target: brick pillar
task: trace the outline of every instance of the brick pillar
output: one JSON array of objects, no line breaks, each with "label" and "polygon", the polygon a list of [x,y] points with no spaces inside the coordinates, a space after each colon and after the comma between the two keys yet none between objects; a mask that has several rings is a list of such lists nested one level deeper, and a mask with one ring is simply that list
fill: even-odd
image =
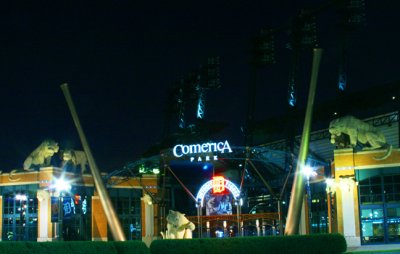
[{"label": "brick pillar", "polygon": [[108,240],[107,233],[107,219],[105,215],[103,207],[98,196],[92,196],[92,241],[106,241]]},{"label": "brick pillar", "polygon": [[358,189],[355,180],[355,169],[369,160],[372,155],[370,152],[362,152],[354,153],[352,149],[341,149],[337,150],[334,150],[335,168],[335,178],[334,183],[336,194],[337,230],[339,233],[343,234],[349,247],[361,246],[360,231],[360,225],[358,195]]}]

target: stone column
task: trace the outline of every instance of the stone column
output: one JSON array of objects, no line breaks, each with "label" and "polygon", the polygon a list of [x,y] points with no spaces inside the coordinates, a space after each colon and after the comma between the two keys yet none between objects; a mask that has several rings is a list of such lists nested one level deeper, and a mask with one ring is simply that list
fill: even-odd
[{"label": "stone column", "polygon": [[257,219],[256,218],[255,222],[257,234],[257,236],[260,236],[261,231],[260,228],[259,220]]},{"label": "stone column", "polygon": [[[154,236],[154,210],[152,201],[151,197],[147,194],[144,194],[144,195],[141,199],[144,206],[144,218],[141,220],[145,223],[142,226],[143,229],[145,234],[142,240],[144,241],[147,246],[150,246]],[[165,229],[160,229],[163,230]]]},{"label": "stone column", "polygon": [[356,187],[355,181],[351,178],[340,178],[339,181],[339,189],[340,187],[342,206],[341,213],[343,229],[343,234],[349,247],[360,246],[361,244],[360,236],[357,236],[357,226],[358,220],[356,219],[359,215],[355,213],[358,209],[358,204],[355,203],[355,199],[358,197],[354,194]]},{"label": "stone column", "polygon": [[48,241],[52,241],[52,233],[51,212],[51,197],[49,192],[45,190],[38,190],[37,192],[38,206],[38,236],[37,241],[39,242]]}]

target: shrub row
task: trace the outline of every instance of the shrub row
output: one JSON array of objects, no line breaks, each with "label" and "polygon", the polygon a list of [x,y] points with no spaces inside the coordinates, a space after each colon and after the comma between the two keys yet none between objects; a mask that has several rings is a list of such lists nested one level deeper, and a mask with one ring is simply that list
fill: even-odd
[{"label": "shrub row", "polygon": [[323,234],[319,235],[306,235],[259,237],[249,237],[227,238],[220,239],[210,238],[205,239],[165,240],[159,240],[153,241],[150,247],[150,252],[153,254],[202,254],[238,253],[257,254],[265,253],[272,254],[278,253],[283,254],[336,254],[345,253],[347,246],[344,237],[338,234]]},{"label": "shrub row", "polygon": [[15,254],[20,253],[37,254],[104,254],[126,254],[130,253],[141,254],[209,254],[232,253],[236,254],[245,253],[252,254],[265,253],[272,254],[276,253],[283,254],[338,254],[346,252],[346,243],[344,237],[338,234],[324,234],[320,235],[305,235],[283,236],[259,237],[217,238],[190,239],[176,240],[156,240],[151,243],[150,250],[142,241],[111,242],[81,242],[77,241],[55,242],[0,242],[0,254]]},{"label": "shrub row", "polygon": [[64,242],[0,242],[0,254],[16,254],[20,253],[29,254],[97,254],[126,254],[130,253],[141,254],[149,254],[150,252],[146,245],[141,241],[111,242],[66,241]]}]

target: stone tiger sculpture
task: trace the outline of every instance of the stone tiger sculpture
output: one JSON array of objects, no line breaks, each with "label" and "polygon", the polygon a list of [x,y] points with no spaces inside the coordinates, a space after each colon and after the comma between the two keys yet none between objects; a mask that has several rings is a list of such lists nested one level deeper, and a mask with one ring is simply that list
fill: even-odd
[{"label": "stone tiger sculpture", "polygon": [[81,174],[85,173],[85,172],[87,169],[88,162],[86,154],[84,151],[72,150],[64,150],[62,154],[62,165],[63,167],[66,163],[71,162],[73,167],[75,167],[79,166],[81,171]]},{"label": "stone tiger sculpture", "polygon": [[33,165],[40,166],[38,167],[43,167],[50,166],[51,164],[51,157],[60,150],[59,149],[58,143],[53,140],[49,139],[50,140],[44,140],[26,159],[23,164],[23,169],[26,170],[30,170]]},{"label": "stone tiger sculpture", "polygon": [[192,232],[195,228],[195,225],[186,218],[185,215],[177,211],[170,210],[168,215],[167,216],[166,221],[167,219],[167,229],[165,233],[161,232],[163,239],[191,239],[192,237]]},{"label": "stone tiger sculpture", "polygon": [[381,157],[375,157],[374,159],[378,160],[382,160],[387,158],[391,155],[392,149],[392,145],[388,144],[385,137],[382,132],[372,125],[367,123],[352,116],[345,116],[334,120],[330,122],[329,129],[331,136],[331,144],[338,144],[343,147],[343,134],[347,135],[350,143],[350,147],[355,147],[359,143],[366,146],[362,150],[383,149],[381,148],[387,149],[386,153]]},{"label": "stone tiger sculpture", "polygon": [[[60,150],[59,149],[58,143],[51,139],[48,139],[43,141],[25,160],[23,164],[23,170],[27,171],[31,171],[33,170],[32,166],[37,166],[42,167],[51,166],[51,157]],[[17,169],[13,169],[9,174],[9,180],[14,182],[20,180],[20,178],[15,178],[15,174],[22,170]]]}]

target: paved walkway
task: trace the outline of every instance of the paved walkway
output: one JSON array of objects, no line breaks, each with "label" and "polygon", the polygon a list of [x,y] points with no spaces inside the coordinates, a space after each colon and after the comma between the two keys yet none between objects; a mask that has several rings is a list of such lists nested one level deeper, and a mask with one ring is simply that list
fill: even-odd
[{"label": "paved walkway", "polygon": [[389,250],[393,250],[393,252],[385,252],[385,254],[400,254],[400,244],[386,244],[384,245],[365,245],[358,247],[348,247],[347,251],[349,252],[362,251],[368,251]]}]

